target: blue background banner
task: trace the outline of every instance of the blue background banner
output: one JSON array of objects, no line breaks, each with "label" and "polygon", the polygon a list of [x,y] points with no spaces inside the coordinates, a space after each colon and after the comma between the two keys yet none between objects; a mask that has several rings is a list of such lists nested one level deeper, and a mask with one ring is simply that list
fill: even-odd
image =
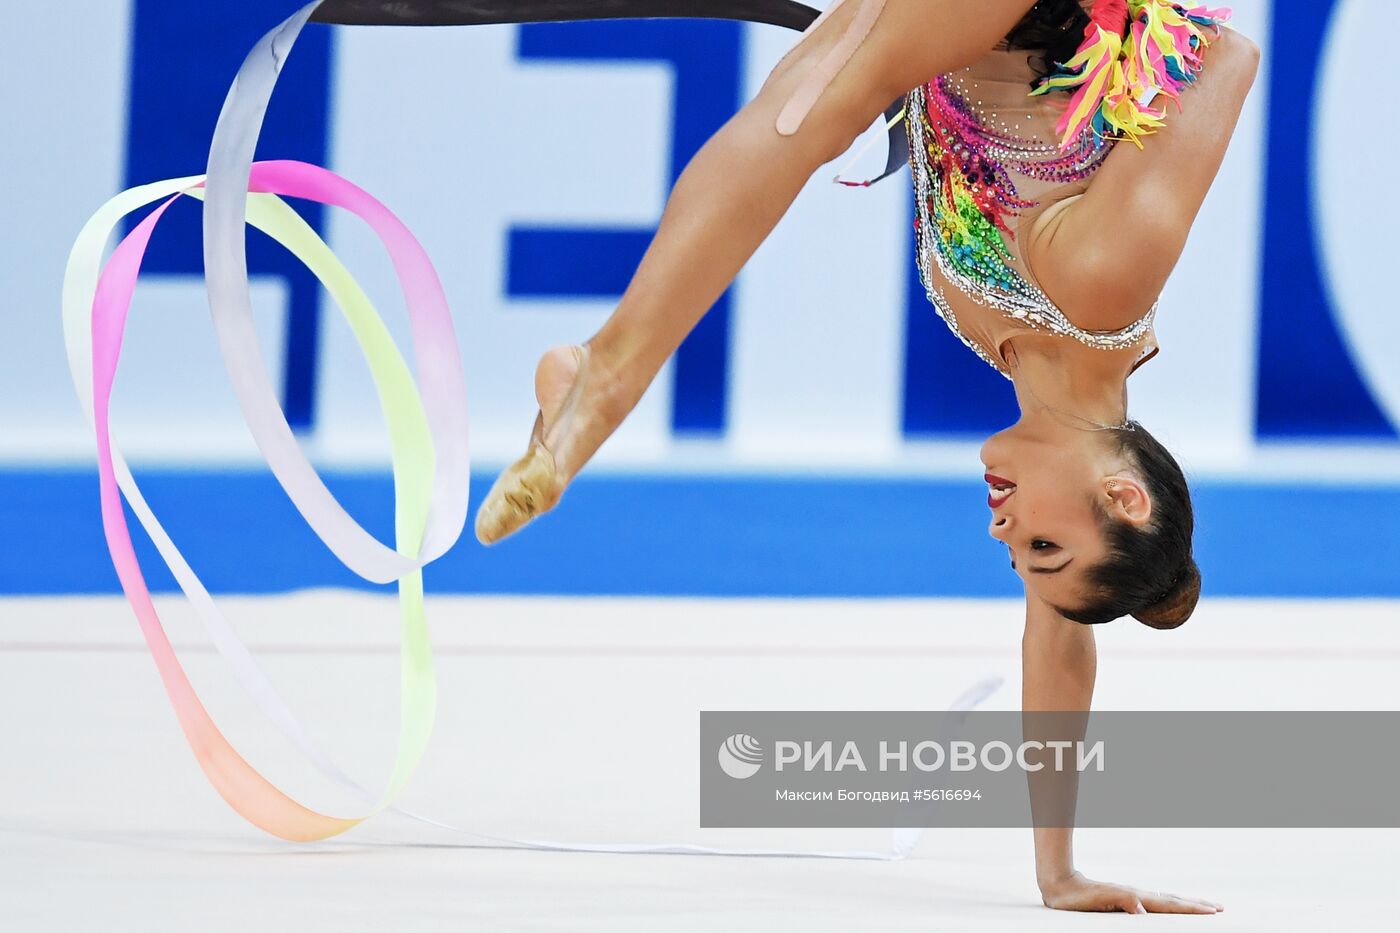
[{"label": "blue background banner", "polygon": [[[835,187],[822,169],[783,222],[688,340],[555,518],[493,553],[466,542],[429,574],[430,586],[460,591],[878,595],[1007,595],[1014,582],[983,529],[976,444],[1016,418],[1010,386],[957,342],[930,308],[914,265],[908,172],[866,191]],[[1387,534],[1364,542],[1356,531],[1400,520],[1400,376],[1384,349],[1400,342],[1400,318],[1381,245],[1391,241],[1366,162],[1395,151],[1397,128],[1368,115],[1367,0],[1240,0],[1235,21],[1264,48],[1264,68],[1216,185],[1161,306],[1162,357],[1132,379],[1132,412],[1173,448],[1199,483],[1199,548],[1210,594],[1398,595],[1400,552]],[[534,415],[530,375],[543,348],[588,336],[612,308],[648,244],[671,186],[703,142],[753,95],[795,35],[777,28],[722,22],[653,21],[430,29],[310,26],[296,46],[275,95],[258,155],[325,163],[375,193],[405,218],[437,261],[455,311],[469,382],[474,452],[483,471],[518,454]],[[0,85],[11,132],[0,169],[16,182],[5,206],[10,230],[27,232],[0,256],[8,296],[0,311],[0,484],[6,503],[0,592],[110,592],[116,585],[98,535],[92,441],[66,379],[57,300],[66,248],[90,211],[123,186],[200,171],[227,86],[249,46],[295,6],[283,0],[197,5],[170,0],[83,0],[61,6],[23,5]],[[215,588],[254,591],[356,582],[318,551],[256,463],[208,331],[197,208],[180,206],[159,230],[139,289],[115,400],[117,440],[152,483],[152,497]],[[356,507],[388,527],[387,449],[370,385],[347,331],[305,271],[258,234],[249,235],[255,317],[289,420]],[[353,220],[299,204],[377,298],[402,337],[396,291],[379,248]],[[221,520],[201,502],[245,502]],[[1341,144],[1357,149],[1353,165],[1335,155]],[[17,543],[37,527],[36,549]]]}]

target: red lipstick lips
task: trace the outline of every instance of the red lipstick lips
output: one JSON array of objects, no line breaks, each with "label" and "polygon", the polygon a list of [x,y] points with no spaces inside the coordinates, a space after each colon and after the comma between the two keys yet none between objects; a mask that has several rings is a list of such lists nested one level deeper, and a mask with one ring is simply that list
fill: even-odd
[{"label": "red lipstick lips", "polygon": [[988,500],[988,506],[994,510],[1004,503],[1015,491],[1017,485],[1009,480],[991,473],[986,473],[983,478],[991,488]]}]

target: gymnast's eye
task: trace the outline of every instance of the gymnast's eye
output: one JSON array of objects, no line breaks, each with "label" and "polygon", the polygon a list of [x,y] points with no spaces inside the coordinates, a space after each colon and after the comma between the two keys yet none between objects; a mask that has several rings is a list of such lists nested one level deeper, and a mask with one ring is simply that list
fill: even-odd
[{"label": "gymnast's eye", "polygon": [[1059,548],[1055,543],[1042,539],[1037,538],[1032,540],[1031,547],[1033,551],[1046,551]]}]

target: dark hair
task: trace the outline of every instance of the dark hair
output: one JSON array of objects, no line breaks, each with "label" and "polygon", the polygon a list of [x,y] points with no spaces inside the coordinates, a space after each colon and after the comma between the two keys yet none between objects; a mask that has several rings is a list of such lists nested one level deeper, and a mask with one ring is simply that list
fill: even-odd
[{"label": "dark hair", "polygon": [[1109,556],[1089,571],[1088,580],[1093,595],[1087,605],[1075,610],[1058,609],[1061,615],[1075,622],[1098,625],[1128,615],[1156,629],[1170,629],[1182,625],[1194,611],[1200,594],[1201,575],[1192,555],[1194,517],[1188,485],[1181,467],[1163,445],[1136,421],[1112,433],[1121,451],[1136,467],[1152,500],[1152,518],[1144,529],[1102,513]]},{"label": "dark hair", "polygon": [[1040,0],[1007,35],[1005,40],[1008,48],[1024,50],[1040,53],[1030,58],[1039,80],[1054,72],[1057,65],[1073,58],[1084,39],[1084,31],[1090,19],[1078,0]]}]

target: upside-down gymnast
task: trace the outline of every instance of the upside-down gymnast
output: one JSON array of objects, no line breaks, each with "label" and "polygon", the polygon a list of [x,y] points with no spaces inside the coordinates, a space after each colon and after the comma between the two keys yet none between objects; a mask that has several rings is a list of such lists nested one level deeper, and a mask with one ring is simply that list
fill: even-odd
[{"label": "upside-down gymnast", "polygon": [[[492,544],[556,505],[565,488],[633,408],[658,371],[776,225],[815,170],[839,156],[897,98],[904,97],[917,209],[918,263],[934,307],[966,345],[1013,382],[1021,418],[982,446],[994,538],[1003,543],[1024,586],[1023,710],[1088,711],[1097,668],[1092,625],[1129,615],[1158,629],[1186,622],[1198,599],[1201,576],[1192,555],[1193,510],[1183,472],[1165,448],[1127,414],[1126,378],[1158,351],[1152,325],[1159,296],[1217,171],[1258,68],[1258,50],[1249,40],[1222,26],[1226,13],[1155,0],[838,0],[772,72],[758,95],[707,142],[677,181],[650,247],[614,313],[585,345],[552,348],[540,360],[534,382],[540,409],[526,454],[500,476],[477,514],[477,536]],[[1072,828],[1036,826],[1035,867],[1043,904],[1060,909],[1214,914],[1220,904],[1089,880],[1073,867]]]}]

